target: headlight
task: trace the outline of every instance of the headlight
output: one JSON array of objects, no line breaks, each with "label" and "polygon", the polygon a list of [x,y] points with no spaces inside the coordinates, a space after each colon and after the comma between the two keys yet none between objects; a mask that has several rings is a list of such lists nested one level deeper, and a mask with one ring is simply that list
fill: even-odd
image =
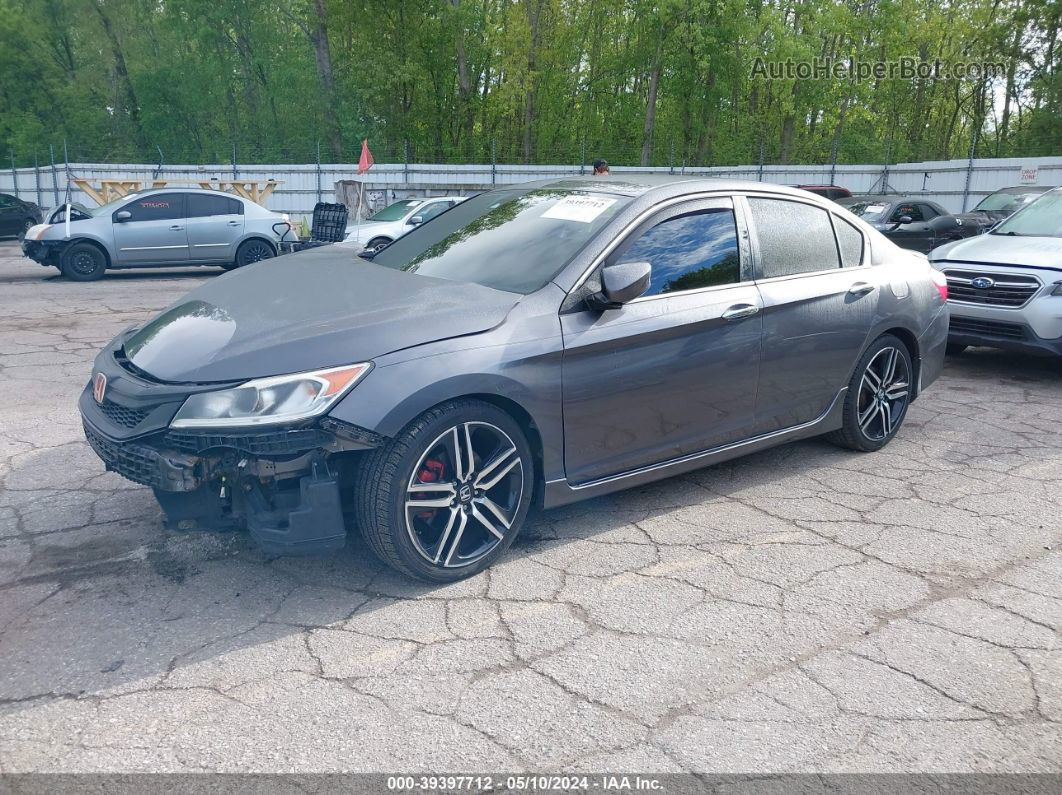
[{"label": "headlight", "polygon": [[310,372],[252,380],[231,389],[195,394],[186,399],[171,423],[171,427],[226,427],[274,424],[301,420],[322,414],[361,379],[372,367],[371,362]]}]

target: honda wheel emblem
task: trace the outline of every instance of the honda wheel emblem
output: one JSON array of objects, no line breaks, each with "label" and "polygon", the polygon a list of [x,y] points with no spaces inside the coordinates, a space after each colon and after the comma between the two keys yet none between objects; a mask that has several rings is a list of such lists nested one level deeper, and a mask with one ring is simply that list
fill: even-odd
[{"label": "honda wheel emblem", "polygon": [[97,373],[94,378],[93,383],[93,397],[98,404],[102,404],[107,386],[107,378],[105,374],[101,373]]}]

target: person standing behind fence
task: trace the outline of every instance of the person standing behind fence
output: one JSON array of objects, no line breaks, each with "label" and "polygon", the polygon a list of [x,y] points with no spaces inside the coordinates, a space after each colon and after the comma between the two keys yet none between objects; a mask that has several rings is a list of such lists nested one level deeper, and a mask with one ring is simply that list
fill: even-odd
[{"label": "person standing behind fence", "polygon": [[609,164],[603,159],[598,159],[593,162],[593,176],[605,176],[609,175]]}]

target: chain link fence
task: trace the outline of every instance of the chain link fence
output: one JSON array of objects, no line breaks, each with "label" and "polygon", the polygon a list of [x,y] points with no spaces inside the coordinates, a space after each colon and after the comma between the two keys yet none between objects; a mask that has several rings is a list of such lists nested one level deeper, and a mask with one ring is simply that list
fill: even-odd
[{"label": "chain link fence", "polygon": [[514,157],[520,142],[491,139],[468,148],[420,147],[369,142],[376,164],[364,178],[355,174],[361,145],[344,148],[339,158],[319,141],[280,146],[253,140],[238,140],[204,154],[203,150],[171,151],[130,146],[127,151],[80,141],[64,140],[43,144],[31,152],[8,152],[8,163],[0,165],[0,190],[49,208],[70,198],[92,206],[92,198],[76,188],[75,180],[126,180],[149,184],[153,180],[184,181],[237,180],[280,183],[265,204],[271,209],[305,218],[316,202],[336,200],[336,183],[359,178],[386,200],[414,195],[475,192],[492,186],[545,178],[591,173],[591,163],[599,157],[609,162],[613,174],[650,171],[675,175],[701,175],[790,184],[836,184],[856,193],[915,193],[938,202],[951,212],[962,212],[996,189],[1021,184],[1062,185],[1062,142],[1035,147],[1035,151],[1060,153],[1056,155],[996,158],[997,142],[974,136],[962,158],[938,159],[926,152],[926,160],[895,162],[891,152],[911,149],[908,141],[901,148],[893,141],[861,141],[860,149],[868,156],[859,162],[837,154],[852,151],[851,141],[816,152],[799,151],[782,158],[776,144],[750,141],[751,156],[743,162],[716,162],[707,156],[694,157],[677,142],[657,140],[649,150],[648,166],[641,165],[641,143],[595,148],[582,144],[536,148],[530,158]]}]

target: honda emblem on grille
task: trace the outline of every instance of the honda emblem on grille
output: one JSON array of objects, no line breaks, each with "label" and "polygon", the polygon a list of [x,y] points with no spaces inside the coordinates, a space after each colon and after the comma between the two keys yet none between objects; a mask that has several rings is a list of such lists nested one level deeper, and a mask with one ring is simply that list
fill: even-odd
[{"label": "honda emblem on grille", "polygon": [[102,404],[107,386],[107,378],[105,374],[101,373],[97,373],[94,378],[93,383],[93,397],[98,404]]},{"label": "honda emblem on grille", "polygon": [[972,286],[979,289],[987,289],[992,287],[995,283],[991,278],[985,277],[976,277],[971,282]]}]

